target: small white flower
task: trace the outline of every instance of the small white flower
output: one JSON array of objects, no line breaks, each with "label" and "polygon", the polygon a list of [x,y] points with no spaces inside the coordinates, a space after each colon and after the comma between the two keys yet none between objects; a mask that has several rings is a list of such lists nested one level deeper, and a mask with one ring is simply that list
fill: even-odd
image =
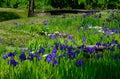
[{"label": "small white flower", "polygon": [[59,33],[59,35],[62,35],[62,33]]},{"label": "small white flower", "polygon": [[102,30],[98,30],[98,32],[102,32]]},{"label": "small white flower", "polygon": [[94,27],[90,26],[88,28],[90,29]]},{"label": "small white flower", "polygon": [[34,51],[29,52],[32,54],[34,54]]},{"label": "small white flower", "polygon": [[101,29],[102,29],[102,27],[98,27]]},{"label": "small white flower", "polygon": [[46,36],[47,34],[47,32],[43,32],[45,33]]},{"label": "small white flower", "polygon": [[114,34],[114,32],[111,32],[111,34]]},{"label": "small white flower", "polygon": [[51,34],[48,34],[49,37]]},{"label": "small white flower", "polygon": [[53,33],[55,34],[59,34],[59,32],[57,31],[55,32]]},{"label": "small white flower", "polygon": [[49,54],[44,54],[43,57],[45,57]]},{"label": "small white flower", "polygon": [[93,27],[96,29],[97,29],[100,27],[98,26]]},{"label": "small white flower", "polygon": [[80,29],[83,29],[83,27],[80,27]]},{"label": "small white flower", "polygon": [[102,30],[98,30],[98,32],[100,32],[104,33],[104,31]]}]

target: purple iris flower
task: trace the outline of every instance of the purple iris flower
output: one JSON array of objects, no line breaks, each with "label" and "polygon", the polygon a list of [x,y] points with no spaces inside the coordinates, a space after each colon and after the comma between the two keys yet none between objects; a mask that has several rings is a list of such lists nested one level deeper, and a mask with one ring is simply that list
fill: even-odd
[{"label": "purple iris flower", "polygon": [[39,53],[42,53],[42,55],[45,51],[46,50],[42,47],[41,49],[40,47]]},{"label": "purple iris flower", "polygon": [[112,21],[108,18],[106,18],[106,22],[110,22]]},{"label": "purple iris flower", "polygon": [[96,46],[94,46],[93,48],[92,46],[90,53],[95,53],[96,49]]},{"label": "purple iris flower", "polygon": [[114,44],[118,44],[118,41],[113,39],[112,40],[113,45]]},{"label": "purple iris flower", "polygon": [[95,44],[99,47],[101,44],[102,43],[98,42]]},{"label": "purple iris flower", "polygon": [[86,39],[85,36],[82,40],[83,45],[87,44],[86,43]]},{"label": "purple iris flower", "polygon": [[54,47],[52,51],[52,53],[56,53],[57,51],[56,47]]},{"label": "purple iris flower", "polygon": [[120,49],[120,44],[117,45],[118,49]]},{"label": "purple iris flower", "polygon": [[25,53],[22,53],[19,57],[19,58],[21,61],[21,62],[25,60],[26,60],[26,56]]},{"label": "purple iris flower", "polygon": [[64,50],[66,48],[62,45],[60,45],[60,50]]},{"label": "purple iris flower", "polygon": [[4,57],[2,58],[7,59],[9,57],[8,54],[6,54],[2,56]]},{"label": "purple iris flower", "polygon": [[72,59],[76,57],[76,54],[72,52],[68,52],[68,54],[67,54],[70,59]]},{"label": "purple iris flower", "polygon": [[103,43],[102,46],[109,47],[111,46],[111,43],[107,42],[108,43]]},{"label": "purple iris flower", "polygon": [[44,20],[46,21],[43,21],[44,26],[45,25],[49,24],[48,20]]},{"label": "purple iris flower", "polygon": [[67,48],[69,52],[73,50],[73,48],[74,47],[71,46],[67,47]]},{"label": "purple iris flower", "polygon": [[55,35],[51,34],[50,37],[50,39],[55,39],[57,37]]},{"label": "purple iris flower", "polygon": [[115,30],[115,33],[120,33],[120,30]]},{"label": "purple iris flower", "polygon": [[63,38],[61,37],[63,36],[60,35],[56,36],[56,38]]},{"label": "purple iris flower", "polygon": [[88,48],[87,46],[84,50],[85,52],[89,52],[90,50],[89,46]]},{"label": "purple iris flower", "polygon": [[79,60],[75,62],[75,65],[78,66],[83,66],[84,64],[85,63],[81,60]]},{"label": "purple iris flower", "polygon": [[13,52],[14,57],[17,53],[16,50],[15,52]]},{"label": "purple iris flower", "polygon": [[36,57],[40,56],[39,55],[39,52],[35,52],[33,55]]},{"label": "purple iris flower", "polygon": [[57,55],[56,53],[52,53],[51,55],[53,60]]},{"label": "purple iris flower", "polygon": [[110,34],[112,33],[108,30],[104,32],[106,33],[105,34],[109,35]]},{"label": "purple iris flower", "polygon": [[87,47],[83,50],[88,53],[89,52],[90,53],[94,53],[96,49],[96,47]]},{"label": "purple iris flower", "polygon": [[68,35],[68,39],[72,40],[74,38],[70,35]]},{"label": "purple iris flower", "polygon": [[108,31],[108,28],[103,27],[102,30],[107,31]]},{"label": "purple iris flower", "polygon": [[44,53],[45,51],[45,49],[43,48],[41,48],[41,53]]},{"label": "purple iris flower", "polygon": [[29,54],[29,57],[26,59],[30,60],[33,60],[34,56],[33,54]]},{"label": "purple iris flower", "polygon": [[53,66],[56,65],[58,65],[58,61],[55,60],[52,62]]},{"label": "purple iris flower", "polygon": [[52,54],[47,55],[46,57],[46,61],[51,62],[54,60],[57,55],[57,53],[56,55],[57,49],[54,47],[52,51]]},{"label": "purple iris flower", "polygon": [[37,56],[38,60],[42,60],[42,57],[38,56],[38,58]]},{"label": "purple iris flower", "polygon": [[8,64],[9,62],[9,64],[14,66],[18,65],[18,61],[17,63],[14,59],[10,59],[12,60],[9,60]]},{"label": "purple iris flower", "polygon": [[111,32],[115,32],[115,29],[111,29]]},{"label": "purple iris flower", "polygon": [[52,55],[50,54],[46,56],[46,61],[51,62],[52,62],[53,58],[52,60]]},{"label": "purple iris flower", "polygon": [[11,53],[13,52],[8,53],[8,55],[9,57],[14,56],[18,53],[16,52]]},{"label": "purple iris flower", "polygon": [[111,53],[112,52],[116,49],[115,48],[113,45],[110,49]]},{"label": "purple iris flower", "polygon": [[13,57],[18,53],[16,52],[12,52],[14,53],[11,52],[7,54],[5,54],[4,53],[3,58],[6,59],[9,57]]},{"label": "purple iris flower", "polygon": [[8,54],[9,58],[10,57],[15,55],[11,52],[9,53]]},{"label": "purple iris flower", "polygon": [[101,45],[107,47],[107,43],[104,43]]}]

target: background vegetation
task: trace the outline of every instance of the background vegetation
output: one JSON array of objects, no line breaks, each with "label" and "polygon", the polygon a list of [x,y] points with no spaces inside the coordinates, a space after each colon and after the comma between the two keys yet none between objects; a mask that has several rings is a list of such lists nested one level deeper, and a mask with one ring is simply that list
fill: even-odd
[{"label": "background vegetation", "polygon": [[[120,0],[35,0],[35,7],[36,9],[40,9],[44,10],[42,9],[50,10],[54,8],[65,8],[72,9],[70,8],[85,9],[111,9],[120,8]],[[29,0],[0,0],[0,7],[5,7],[20,8],[28,8]]]}]

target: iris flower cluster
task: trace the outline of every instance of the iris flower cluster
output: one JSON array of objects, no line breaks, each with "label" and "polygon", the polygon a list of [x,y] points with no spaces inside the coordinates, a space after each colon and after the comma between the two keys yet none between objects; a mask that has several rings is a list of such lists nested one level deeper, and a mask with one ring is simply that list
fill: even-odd
[{"label": "iris flower cluster", "polygon": [[[45,52],[47,53],[47,51],[44,51],[46,50],[44,49],[49,49],[50,47],[48,46],[47,48],[43,47],[39,47],[41,48],[37,51],[33,53],[32,54],[30,50],[28,53],[24,52],[22,52],[19,56],[19,58],[18,58],[20,62],[23,62],[27,60],[31,61],[35,58],[36,58],[38,62],[39,61],[43,59],[42,57],[45,57],[45,61],[52,64],[53,66],[56,65],[60,64],[60,59],[64,57],[68,58],[66,59],[74,60],[80,53],[81,52],[85,52],[83,53],[88,54],[88,56],[86,57],[85,55],[85,58],[91,58],[90,57],[89,55],[94,54],[96,54],[97,58],[102,58],[102,54],[97,53],[100,52],[104,52],[104,50],[107,50],[113,52],[117,49],[116,48],[120,50],[120,45],[118,41],[119,40],[112,39],[112,40],[108,42],[104,42],[98,41],[93,47],[87,46],[87,38],[84,36],[82,39],[82,44],[81,46],[77,45],[78,44],[74,41],[74,37],[71,35],[67,35],[68,40],[64,40],[64,44],[60,43],[62,42],[57,42],[52,45],[52,49],[51,53],[47,54],[46,55]],[[10,65],[16,66],[20,63],[19,62],[15,60],[15,56],[19,53],[15,52],[9,52],[8,54],[4,54],[3,57],[6,61],[7,58],[8,60],[9,58],[8,63]],[[120,33],[120,30],[104,28],[99,28],[102,29],[104,32],[100,39],[101,40],[103,39],[105,35],[108,36],[112,35],[111,34],[111,32],[118,34]],[[78,66],[83,66],[85,64],[82,59],[78,59],[77,61],[76,59],[75,65]],[[116,54],[115,55],[111,57],[115,59],[120,59],[120,55]],[[50,37],[50,39],[56,39],[56,35],[51,34]],[[76,46],[70,46],[68,45],[68,41],[74,42],[72,43]],[[59,35],[59,37],[64,37],[64,35],[62,35],[60,36],[58,32],[57,36],[58,34],[57,38]],[[60,50],[64,53],[59,54],[58,50],[59,52]],[[98,49],[101,47],[105,48],[101,50]],[[91,27],[93,26],[89,25],[87,26]]]},{"label": "iris flower cluster", "polygon": [[[44,56],[45,54],[46,51],[44,50],[47,48],[41,47],[37,52],[33,53],[29,52],[28,54],[24,52],[22,52],[19,56],[20,63],[21,62],[23,62],[27,60],[31,61],[35,58],[38,60],[36,61],[42,60],[43,55],[44,57],[45,57],[45,61],[52,64],[53,66],[56,65],[60,64],[60,59],[64,57],[66,57],[68,59],[73,60],[83,51],[85,52],[83,53],[95,54],[95,53],[97,54],[97,58],[101,58],[103,56],[100,54],[98,54],[98,50],[97,50],[99,46],[103,46],[107,48],[105,49],[108,50],[112,52],[116,49],[114,48],[116,48],[120,49],[120,45],[117,40],[114,40],[114,39],[109,43],[103,43],[97,42],[95,46],[94,47],[90,47],[86,45],[84,46],[83,46],[86,42],[87,39],[84,36],[82,43],[83,41],[83,45],[75,47],[73,46],[69,46],[67,43],[69,42],[66,40],[63,42],[66,44],[64,44],[60,42],[53,43],[55,44],[52,46],[52,50],[51,53],[47,54],[46,55],[46,56]],[[15,66],[17,66],[19,63],[15,60],[15,56],[19,53],[15,52],[11,52],[7,54],[2,55],[4,56],[3,57],[5,60],[9,58],[10,58],[8,62],[8,64]],[[84,65],[84,61],[81,59],[79,59],[75,61],[75,65],[78,66],[82,66]],[[114,55],[113,58],[116,59],[120,59],[120,55]],[[58,51],[59,50],[64,51],[64,53],[59,54]]]},{"label": "iris flower cluster", "polygon": [[3,57],[5,59],[10,58],[10,61],[9,59],[8,64],[16,66],[17,64],[18,66],[18,62],[16,60],[15,62],[14,56],[18,53],[16,52],[9,52],[8,54],[4,54]]},{"label": "iris flower cluster", "polygon": [[[40,56],[41,52],[42,54],[46,51],[45,50],[44,48],[40,48],[40,49],[37,53],[36,51],[33,55],[30,51],[28,55],[25,54],[27,53],[23,52],[19,55],[19,59],[21,63],[22,62],[26,60],[31,60],[32,62],[33,58],[35,58],[36,56],[37,60],[42,60],[42,57]],[[18,62],[15,60],[15,56],[19,53],[17,52],[11,52],[7,54],[2,55],[4,56],[3,57],[5,60],[9,58],[8,64],[16,66],[17,64],[18,66]]]},{"label": "iris flower cluster", "polygon": [[[56,65],[60,64],[60,59],[64,57],[66,57],[66,58],[71,60],[75,59],[78,55],[79,54],[83,51],[84,53],[89,55],[92,54],[96,54],[97,58],[102,58],[102,54],[97,53],[100,51],[101,52],[105,52],[102,50],[107,50],[113,52],[117,49],[120,49],[120,45],[118,41],[119,40],[112,39],[111,42],[105,42],[103,43],[100,41],[97,42],[93,47],[87,46],[87,38],[84,36],[82,39],[82,45],[80,46],[76,44],[72,35],[69,35],[67,36],[68,40],[64,40],[64,44],[63,44],[60,42],[54,43],[54,45],[52,45],[52,49],[51,53],[47,54],[45,54],[45,49],[49,49],[50,47],[48,46],[47,48],[43,47],[42,47],[37,51],[33,53],[32,54],[30,50],[28,53],[24,52],[22,52],[19,56],[19,58],[18,58],[20,62],[23,62],[27,60],[32,61],[35,57],[37,60],[38,61],[42,60],[42,57],[45,57],[45,61],[52,64],[53,66]],[[9,65],[17,66],[19,64],[18,61],[15,60],[15,56],[19,53],[15,52],[11,52],[7,54],[2,55],[4,56],[2,57],[6,60],[7,59],[9,59],[8,62]],[[104,32],[102,36],[101,37],[101,41],[106,34],[106,36],[107,36],[111,34],[111,32],[116,33],[120,33],[120,30],[104,28],[99,28],[102,29]],[[76,59],[75,65],[78,66],[83,66],[84,64],[83,60],[81,59],[77,60]],[[112,56],[112,58],[116,59],[120,59],[120,55],[117,54],[117,55]],[[70,46],[68,45],[68,41],[69,41],[73,42],[76,47],[72,46]],[[56,36],[54,35],[50,35],[50,39],[56,39]],[[63,53],[59,54],[58,51],[59,50],[64,51]],[[99,47],[103,47],[105,49],[100,50],[99,51]],[[85,58],[90,58],[90,56],[85,56]],[[91,27],[91,25],[88,26]],[[61,37],[63,36],[62,34]],[[58,35],[59,37],[59,34]]]},{"label": "iris flower cluster", "polygon": [[[57,43],[55,43],[53,48],[51,52],[52,53],[47,54],[45,57],[45,61],[52,64],[53,65],[58,65],[61,58],[66,57],[67,57],[67,58],[72,60],[73,59],[77,56],[78,53],[80,53],[80,51],[78,48],[76,51],[72,51],[76,49],[75,48],[71,46],[65,45],[59,42]],[[42,58],[45,52],[45,48],[41,47],[37,52],[33,53],[29,52],[30,53],[22,52],[19,56],[19,60],[21,63],[27,60],[31,61],[35,58],[38,60],[36,61],[42,60]],[[15,60],[15,56],[19,54],[16,52],[11,52],[7,54],[2,55],[4,56],[3,57],[5,60],[9,58],[8,63],[10,65],[17,66],[19,63]],[[64,51],[63,50],[67,53],[58,54],[58,50]],[[77,66],[79,64],[78,62]],[[66,43],[66,40],[65,41]]]}]

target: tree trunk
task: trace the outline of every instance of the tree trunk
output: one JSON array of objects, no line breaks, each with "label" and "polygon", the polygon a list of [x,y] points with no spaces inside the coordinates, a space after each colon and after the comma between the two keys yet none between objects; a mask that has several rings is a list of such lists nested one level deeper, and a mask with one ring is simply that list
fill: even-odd
[{"label": "tree trunk", "polygon": [[29,6],[28,17],[30,17],[34,16],[34,0],[29,0]]}]

